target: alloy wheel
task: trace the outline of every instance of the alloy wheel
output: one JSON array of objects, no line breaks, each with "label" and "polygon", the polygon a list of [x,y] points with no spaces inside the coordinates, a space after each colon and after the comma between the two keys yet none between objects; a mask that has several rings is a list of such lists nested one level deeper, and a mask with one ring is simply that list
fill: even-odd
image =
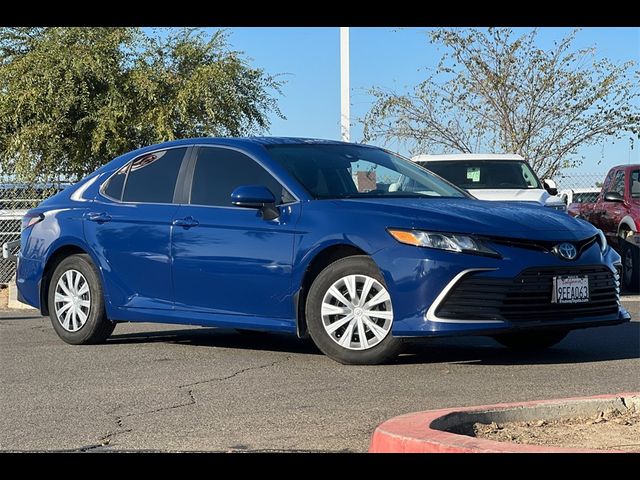
[{"label": "alloy wheel", "polygon": [[87,280],[81,272],[71,269],[65,272],[58,280],[56,285],[54,301],[57,320],[64,329],[69,332],[76,332],[84,326],[89,316],[91,305],[91,294]]},{"label": "alloy wheel", "polygon": [[365,275],[347,275],[333,283],[324,296],[321,308],[322,321],[325,331],[333,341],[344,348],[351,350],[367,350],[378,344],[389,334],[393,321],[393,313],[390,295],[382,284],[375,279]]}]

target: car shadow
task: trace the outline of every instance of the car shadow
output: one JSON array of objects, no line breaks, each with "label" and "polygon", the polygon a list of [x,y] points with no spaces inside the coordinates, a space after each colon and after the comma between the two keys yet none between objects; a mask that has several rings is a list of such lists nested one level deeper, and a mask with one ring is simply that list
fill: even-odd
[{"label": "car shadow", "polygon": [[167,330],[160,332],[151,332],[120,334],[114,333],[107,339],[106,344],[168,343],[197,346],[229,348],[252,350],[321,355],[321,353],[310,339],[299,339],[292,335],[287,335],[268,332],[245,332],[241,333],[233,329],[223,328],[195,328],[193,329]]},{"label": "car shadow", "polygon": [[[555,346],[538,352],[520,352],[507,349],[488,337],[463,337],[415,340],[407,342],[405,350],[393,363],[404,364],[457,363],[485,365],[533,365],[581,363],[640,358],[640,322],[631,322],[626,324],[573,331],[565,339]],[[240,333],[233,329],[217,328],[198,328],[138,333],[114,334],[107,340],[106,344],[168,343],[185,345],[317,355],[322,354],[309,339],[301,340],[291,335],[258,332]]]},{"label": "car shadow", "polygon": [[398,357],[398,363],[459,363],[483,365],[533,365],[582,363],[640,358],[640,322],[633,322],[620,325],[571,331],[566,338],[553,347],[538,351],[516,351],[504,347],[489,337],[465,337],[415,341],[408,345],[405,354]]}]

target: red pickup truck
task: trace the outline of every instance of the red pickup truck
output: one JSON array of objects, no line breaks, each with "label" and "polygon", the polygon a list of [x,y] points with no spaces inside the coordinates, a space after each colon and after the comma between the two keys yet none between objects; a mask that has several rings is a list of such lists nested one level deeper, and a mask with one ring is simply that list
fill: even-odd
[{"label": "red pickup truck", "polygon": [[631,291],[637,291],[640,285],[640,164],[634,165],[622,165],[614,167],[609,171],[596,201],[589,204],[583,204],[577,216],[586,220],[602,230],[605,234],[609,242],[622,256],[623,270],[622,280],[625,287]]}]

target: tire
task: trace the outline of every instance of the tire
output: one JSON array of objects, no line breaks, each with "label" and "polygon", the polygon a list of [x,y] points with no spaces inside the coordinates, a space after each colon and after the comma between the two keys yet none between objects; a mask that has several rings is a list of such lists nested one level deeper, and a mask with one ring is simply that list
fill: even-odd
[{"label": "tire", "polygon": [[[353,256],[338,260],[325,268],[313,281],[306,300],[305,313],[309,333],[316,346],[326,355],[339,363],[353,365],[371,365],[385,363],[396,357],[402,349],[402,342],[392,336],[393,311],[384,279],[376,265],[368,256]],[[369,288],[364,300],[360,302],[359,297],[368,284]],[[337,289],[343,300],[339,300],[331,292],[333,287]],[[377,303],[370,305],[370,309],[362,308],[372,300]],[[357,293],[353,298],[349,293],[353,290]],[[364,333],[364,342],[360,338],[360,332]],[[330,326],[341,324],[337,329]],[[348,345],[340,345],[339,340]],[[365,312],[371,312],[368,316]],[[347,283],[351,286],[349,290]]]},{"label": "tire", "polygon": [[620,240],[621,246],[620,250],[622,259],[623,270],[621,279],[624,289],[630,292],[638,292],[640,289],[640,246],[636,246],[629,242],[624,240]]},{"label": "tire", "polygon": [[556,331],[544,331],[534,332],[536,331],[511,333],[493,336],[492,338],[504,346],[514,350],[525,351],[531,351],[542,350],[554,346],[566,337],[569,332],[562,330]]},{"label": "tire", "polygon": [[[67,343],[76,345],[101,343],[108,338],[115,328],[115,324],[107,319],[104,303],[103,289],[98,273],[89,256],[85,254],[76,254],[63,259],[55,269],[49,285],[48,300],[50,316],[54,329],[60,338]],[[76,298],[76,304],[71,301],[63,301],[67,298]]]}]

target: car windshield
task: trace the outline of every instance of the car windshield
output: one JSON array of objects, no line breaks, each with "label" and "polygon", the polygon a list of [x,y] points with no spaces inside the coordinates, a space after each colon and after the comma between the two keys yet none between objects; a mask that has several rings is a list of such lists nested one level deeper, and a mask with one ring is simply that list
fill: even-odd
[{"label": "car windshield", "polygon": [[525,161],[491,160],[457,161],[427,161],[419,163],[462,189],[538,189],[542,188],[536,175]]},{"label": "car windshield", "polygon": [[416,165],[410,161],[381,149],[347,144],[316,144],[270,145],[266,147],[272,157],[303,185],[308,192],[316,199],[362,198],[467,197],[466,193]]}]

